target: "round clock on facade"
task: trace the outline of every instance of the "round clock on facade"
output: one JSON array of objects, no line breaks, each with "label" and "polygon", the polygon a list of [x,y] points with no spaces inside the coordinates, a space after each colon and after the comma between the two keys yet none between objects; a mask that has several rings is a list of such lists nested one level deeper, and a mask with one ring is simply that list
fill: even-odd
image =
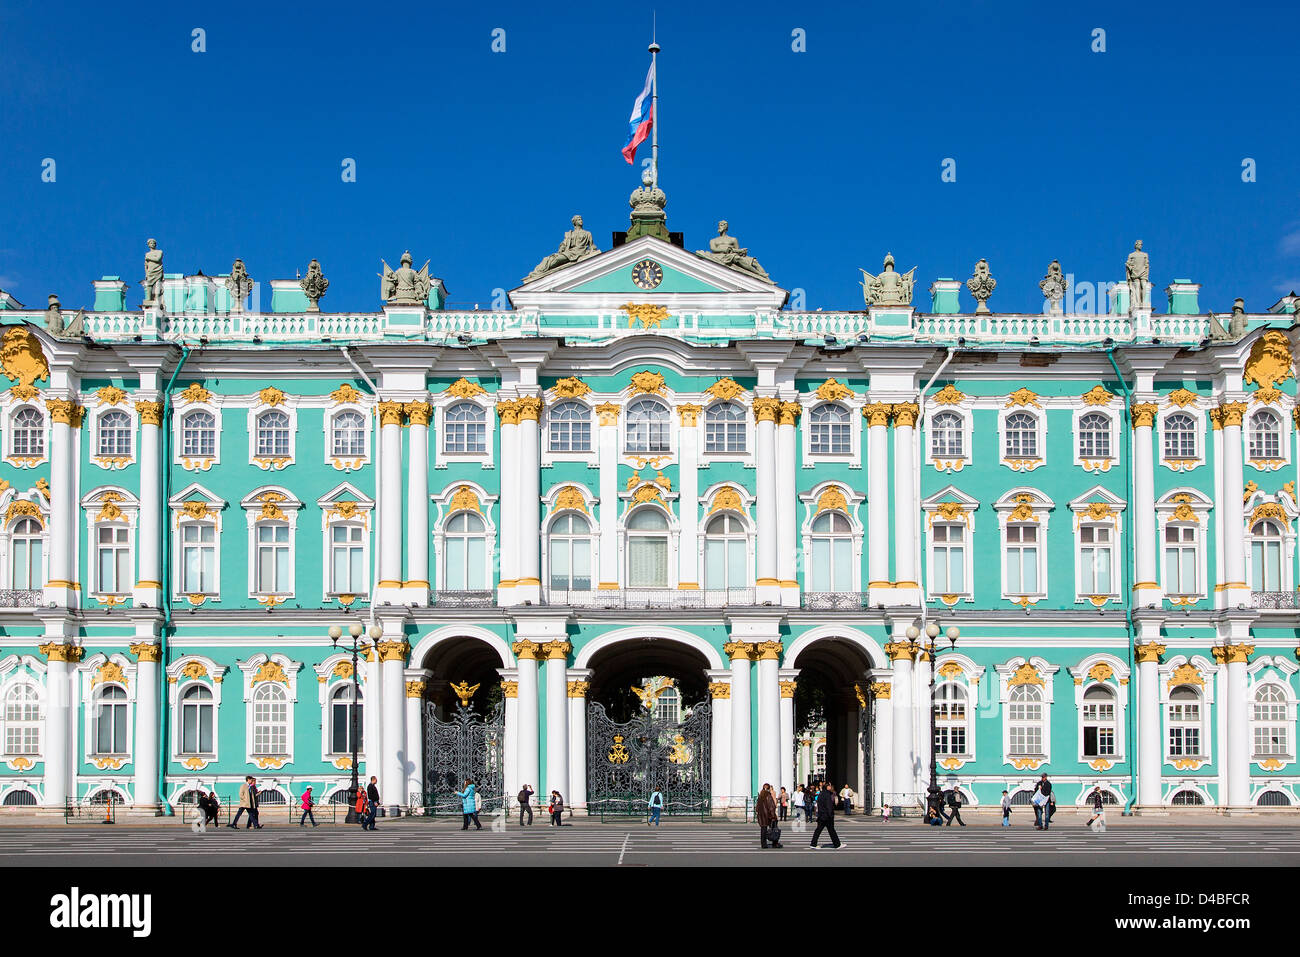
[{"label": "round clock on facade", "polygon": [[663,281],[663,271],[661,266],[652,260],[646,259],[636,263],[632,269],[632,279],[639,288],[648,290],[656,288]]}]

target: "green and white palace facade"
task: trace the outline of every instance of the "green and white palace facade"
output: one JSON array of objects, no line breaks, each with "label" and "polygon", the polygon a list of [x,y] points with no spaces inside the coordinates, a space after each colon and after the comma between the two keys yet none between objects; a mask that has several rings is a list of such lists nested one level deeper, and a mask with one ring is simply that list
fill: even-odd
[{"label": "green and white palace facade", "polygon": [[[30,309],[0,293],[5,390],[0,397],[0,698],[3,702],[0,806],[112,800],[145,814],[184,803],[201,789],[230,800],[247,773],[275,800],[293,801],[309,783],[322,802],[347,793],[354,745],[389,806],[444,804],[453,775],[468,771],[498,804],[528,782],[543,796],[555,788],[578,810],[639,792],[678,764],[692,769],[669,786],[691,813],[749,802],[764,781],[791,788],[810,774],[815,727],[829,779],[879,802],[925,792],[934,747],[941,783],[988,807],[1049,772],[1062,802],[1081,805],[1094,786],[1141,813],[1191,805],[1236,809],[1300,804],[1296,732],[1298,608],[1295,297],[1223,321],[1201,310],[1195,282],[1167,283],[1168,312],[1132,304],[1122,271],[1103,312],[1018,314],[962,310],[958,281],[934,280],[925,310],[887,295],[860,311],[793,311],[780,284],[652,235],[632,236],[609,251],[585,254],[510,291],[508,309],[451,311],[442,282],[394,272],[374,313],[318,312],[296,280],[272,281],[271,309],[243,309],[224,277],[164,275],[151,301],[130,309],[125,281],[101,278],[88,310]],[[347,630],[364,625],[355,676]]]}]

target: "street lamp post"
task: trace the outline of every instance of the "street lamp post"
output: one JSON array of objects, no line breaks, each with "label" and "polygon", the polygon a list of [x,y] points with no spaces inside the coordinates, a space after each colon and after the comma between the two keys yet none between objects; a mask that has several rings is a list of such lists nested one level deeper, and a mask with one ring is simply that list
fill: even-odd
[{"label": "street lamp post", "polygon": [[[930,656],[929,698],[930,724],[929,732],[930,738],[930,779],[927,791],[927,805],[939,812],[942,805],[942,789],[938,786],[937,773],[935,680],[936,676],[935,659],[935,641],[939,637],[941,630],[938,624],[932,621],[925,624],[925,634],[929,640],[927,649]],[[950,643],[950,651],[954,649],[957,640],[960,635],[960,629],[955,626],[949,626],[944,633]],[[915,646],[922,631],[914,625],[907,628],[907,635],[911,643]]]},{"label": "street lamp post", "polygon": [[[353,688],[353,698],[350,711],[351,767],[351,783],[349,791],[349,800],[345,823],[352,824],[358,821],[355,808],[357,795],[359,790],[358,751],[358,720],[359,706],[361,701],[359,684],[358,657],[359,652],[369,647],[361,640],[365,632],[364,626],[359,622],[354,621],[347,627],[351,642],[351,657]],[[333,647],[337,650],[344,631],[340,625],[332,625],[328,631]],[[373,642],[382,636],[382,629],[377,625],[370,625],[369,636]]]}]

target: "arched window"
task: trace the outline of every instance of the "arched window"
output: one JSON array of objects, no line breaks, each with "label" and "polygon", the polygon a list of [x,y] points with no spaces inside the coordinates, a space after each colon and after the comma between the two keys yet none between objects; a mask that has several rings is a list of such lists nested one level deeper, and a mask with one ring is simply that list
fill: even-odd
[{"label": "arched window", "polygon": [[266,681],[255,689],[252,699],[252,755],[288,755],[288,695],[282,685]]},{"label": "arched window", "polygon": [[3,806],[36,806],[38,802],[34,793],[29,790],[21,789],[11,791],[5,795],[3,802]]},{"label": "arched window", "polygon": [[1045,757],[1044,740],[1044,702],[1041,688],[1033,684],[1023,684],[1012,687],[1008,700],[1008,754],[1012,756]]},{"label": "arched window", "polygon": [[95,536],[96,548],[97,592],[103,594],[125,594],[131,591],[134,581],[131,571],[131,561],[129,528],[123,524],[105,524],[96,525]]},{"label": "arched window", "polygon": [[133,430],[131,418],[125,411],[114,410],[102,414],[98,420],[98,456],[107,457],[129,457],[132,453],[132,442]]},{"label": "arched window", "polygon": [[813,520],[811,528],[811,567],[807,570],[810,581],[810,590],[816,592],[848,592],[853,590],[853,542],[851,526],[846,516],[838,512],[824,512]]},{"label": "arched window", "polygon": [[712,405],[705,411],[705,452],[716,453],[743,453],[746,448],[746,429],[744,408],[737,403],[725,402]]},{"label": "arched window", "polygon": [[1028,789],[1016,791],[1011,797],[1011,802],[1013,806],[1032,806],[1033,791]]},{"label": "arched window", "polygon": [[964,433],[962,417],[955,412],[945,411],[934,415],[931,421],[931,453],[933,458],[961,458],[964,454]]},{"label": "arched window", "polygon": [[958,523],[935,522],[931,528],[932,560],[930,590],[931,594],[966,594],[965,565],[966,525]]},{"label": "arched window", "polygon": [[1165,575],[1164,590],[1167,595],[1195,595],[1199,593],[1198,558],[1198,541],[1199,523],[1171,523],[1165,526],[1164,563]]},{"label": "arched window", "polygon": [[1281,444],[1282,440],[1282,430],[1280,418],[1272,410],[1263,409],[1250,416],[1249,433],[1249,459],[1277,459],[1282,458]]},{"label": "arched window", "polygon": [[256,440],[257,456],[266,457],[287,457],[290,453],[290,419],[286,412],[275,410],[262,413],[256,419]]},{"label": "arched window", "polygon": [[182,561],[180,591],[185,594],[216,594],[218,590],[215,571],[216,557],[215,524],[207,522],[186,522],[180,526]]},{"label": "arched window", "polygon": [[666,407],[660,403],[649,399],[640,399],[630,404],[627,409],[626,420],[626,452],[631,453],[665,453],[670,451],[670,429],[669,414]]},{"label": "arched window", "polygon": [[1117,716],[1115,696],[1111,689],[1101,684],[1093,684],[1083,694],[1082,725],[1083,756],[1087,758],[1112,757],[1116,754]]},{"label": "arched window", "polygon": [[256,542],[255,591],[260,594],[288,594],[292,592],[292,562],[289,525],[283,522],[259,522],[256,526]]},{"label": "arched window", "polygon": [[368,579],[365,556],[364,528],[358,523],[338,523],[330,526],[330,593],[338,595],[355,595],[367,593]]},{"label": "arched window", "polygon": [[11,455],[23,457],[43,457],[45,453],[44,440],[44,416],[38,409],[26,407],[19,410],[14,416],[11,439]]},{"label": "arched window", "polygon": [[1204,805],[1204,798],[1197,792],[1186,788],[1175,793],[1171,799],[1171,804],[1177,806],[1200,806]]},{"label": "arched window", "polygon": [[259,805],[274,806],[283,806],[288,803],[283,793],[278,790],[267,788],[258,791],[258,801]]},{"label": "arched window", "polygon": [[1111,457],[1111,425],[1109,417],[1102,413],[1093,412],[1083,415],[1079,421],[1078,434],[1079,449],[1078,456],[1082,459],[1102,459]]},{"label": "arched window", "polygon": [[1288,707],[1286,696],[1282,689],[1274,684],[1266,683],[1260,685],[1255,693],[1253,709],[1253,749],[1252,760],[1264,758],[1285,756],[1290,754]]},{"label": "arched window", "polygon": [[6,693],[4,703],[5,755],[33,755],[39,753],[42,722],[40,699],[36,688],[26,683],[19,683],[11,686]]},{"label": "arched window", "polygon": [[355,732],[357,752],[363,751],[364,701],[351,682],[340,682],[330,695],[330,753],[335,755],[350,754],[353,749],[353,736]]},{"label": "arched window", "polygon": [[934,718],[935,722],[935,738],[934,745],[936,754],[959,756],[967,754],[967,714],[968,700],[966,688],[955,682],[946,681],[939,684],[935,690]]},{"label": "arched window", "polygon": [[653,708],[653,716],[657,720],[673,724],[681,723],[681,698],[680,693],[676,687],[667,687],[656,697]]},{"label": "arched window", "polygon": [[125,690],[116,685],[106,685],[98,694],[95,702],[93,738],[95,755],[122,755],[127,753],[127,696]]},{"label": "arched window", "polygon": [[357,458],[365,456],[366,436],[366,423],[362,413],[352,410],[347,410],[334,415],[331,424],[331,442],[332,456],[337,457]]},{"label": "arched window", "polygon": [[847,454],[851,451],[850,428],[850,413],[845,407],[832,403],[824,403],[814,408],[811,413],[810,452],[814,454]]},{"label": "arched window", "polygon": [[669,526],[667,517],[656,508],[641,508],[631,513],[627,520],[627,548],[628,584],[630,588],[661,588],[668,587],[669,572],[668,567],[669,541],[668,532]]},{"label": "arched window", "polygon": [[1197,459],[1197,440],[1195,419],[1188,413],[1180,412],[1169,415],[1164,421],[1164,437],[1163,446],[1165,459]]},{"label": "arched window", "polygon": [[482,407],[470,402],[460,402],[448,408],[444,416],[444,452],[449,453],[482,453],[486,451],[486,416]]},{"label": "arched window", "polygon": [[1080,559],[1079,564],[1079,594],[1087,596],[1108,595],[1113,592],[1112,559],[1112,526],[1100,524],[1082,524],[1079,528]]},{"label": "arched window", "polygon": [[203,410],[195,410],[184,415],[182,419],[182,457],[214,457],[216,445],[216,426],[214,414]]},{"label": "arched window", "polygon": [[581,402],[567,401],[558,404],[548,411],[548,415],[550,451],[554,452],[567,453],[583,453],[592,451],[591,413]]},{"label": "arched window", "polygon": [[549,536],[549,567],[550,589],[560,591],[589,591],[592,586],[592,561],[591,526],[585,518],[575,513],[566,513],[560,515],[551,522]]},{"label": "arched window", "polygon": [[1008,595],[1032,595],[1040,593],[1039,570],[1039,525],[1035,523],[1012,522],[1007,524],[1005,532],[1006,537],[1005,560],[1006,567],[1005,590]]},{"label": "arched window", "polygon": [[1016,412],[1006,417],[1004,429],[1005,443],[1005,458],[1014,459],[1033,459],[1039,456],[1037,441],[1037,418],[1028,412]]},{"label": "arched window", "polygon": [[188,755],[209,755],[214,753],[213,737],[215,712],[212,692],[205,686],[198,684],[191,684],[182,695],[180,711],[181,741],[181,753]]},{"label": "arched window", "polygon": [[704,586],[706,590],[724,590],[750,587],[748,565],[748,539],[746,531],[739,517],[724,513],[713,518],[706,527],[705,538],[705,555]]},{"label": "arched window", "polygon": [[1180,685],[1171,690],[1167,707],[1168,731],[1168,757],[1201,757],[1201,706],[1199,693],[1192,686]]},{"label": "arched window", "polygon": [[1251,584],[1254,591],[1270,592],[1283,590],[1282,577],[1283,566],[1282,555],[1282,530],[1273,520],[1261,520],[1251,528]]},{"label": "arched window", "polygon": [[826,772],[827,744],[821,743],[816,746],[814,753],[814,772],[816,777],[823,778]]},{"label": "arched window", "polygon": [[488,588],[486,566],[488,547],[485,522],[478,514],[466,511],[453,514],[446,520],[445,531],[443,589],[452,591],[465,590],[482,590]]},{"label": "arched window", "polygon": [[1267,790],[1260,793],[1256,802],[1256,806],[1264,807],[1271,806],[1290,806],[1291,802],[1287,795],[1281,791],[1271,790]]},{"label": "arched window", "polygon": [[43,548],[43,534],[40,524],[33,518],[23,518],[14,523],[11,533],[10,576],[10,588],[17,590],[33,590],[42,588],[44,583]]}]

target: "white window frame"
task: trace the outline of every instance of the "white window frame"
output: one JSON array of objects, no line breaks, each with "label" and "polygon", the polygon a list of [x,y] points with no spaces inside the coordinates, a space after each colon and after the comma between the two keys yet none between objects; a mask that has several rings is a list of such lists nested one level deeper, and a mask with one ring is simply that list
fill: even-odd
[{"label": "white window frame", "polygon": [[[35,401],[13,401],[11,396],[11,402],[5,416],[6,426],[0,436],[3,441],[5,463],[18,468],[31,468],[49,461],[51,440],[52,420],[50,413]],[[39,456],[19,455],[14,448],[13,438],[15,430],[15,421],[19,413],[26,408],[36,411],[41,417],[42,454]]]},{"label": "white window frame", "polygon": [[[1035,656],[1030,658],[1016,657],[995,666],[999,684],[999,698],[1003,713],[1002,728],[1002,759],[1004,764],[1021,765],[1017,770],[1036,770],[1044,764],[1050,764],[1052,743],[1051,732],[1054,677],[1060,666],[1049,664],[1045,659]],[[1042,728],[1043,755],[1011,754],[1011,719],[1010,715],[1011,693],[1017,685],[1010,684],[1017,672],[1026,664],[1032,665],[1041,680]]]},{"label": "white window frame", "polygon": [[[7,679],[0,687],[0,750],[0,759],[11,762],[22,757],[33,764],[43,761],[45,738],[46,699],[44,687],[39,677],[23,670],[15,677]],[[36,720],[15,722],[20,727],[32,726],[36,728],[36,751],[9,751],[9,739],[10,721],[8,715],[9,694],[18,689],[25,689],[33,693],[38,714]]]},{"label": "white window frame", "polygon": [[[1245,561],[1247,582],[1252,591],[1264,591],[1287,592],[1294,589],[1294,564],[1296,536],[1294,530],[1294,520],[1288,515],[1285,521],[1270,515],[1261,517],[1252,521],[1249,514],[1246,518],[1245,539]],[[1275,588],[1265,589],[1260,582],[1255,581],[1253,551],[1257,538],[1255,530],[1261,523],[1270,523],[1279,528],[1279,565],[1280,579]]]},{"label": "white window frame", "polygon": [[[220,758],[221,701],[223,685],[221,680],[228,668],[207,657],[195,654],[186,654],[167,666],[166,671],[168,686],[168,706],[171,710],[169,753],[172,761],[180,764],[188,770],[199,771]],[[181,734],[181,708],[184,690],[195,684],[201,684],[211,692],[214,711],[213,748],[210,754],[193,754],[182,751],[183,742]]]},{"label": "white window frame", "polygon": [[[354,599],[368,599],[374,587],[372,579],[374,572],[372,561],[374,502],[354,485],[344,482],[316,501],[321,514],[322,540],[322,601],[330,602],[342,596],[352,595]],[[333,578],[332,529],[337,526],[359,527],[362,531],[361,539],[363,568],[367,586],[365,590],[354,592],[341,592],[333,589]],[[354,502],[351,517],[344,517],[337,509],[338,503],[343,501]],[[412,570],[413,575],[420,570]]]},{"label": "white window frame", "polygon": [[[921,502],[924,515],[923,533],[925,537],[925,585],[927,600],[941,600],[950,606],[956,603],[953,599],[974,602],[974,549],[975,513],[981,505],[978,501],[950,485]],[[934,584],[935,576],[934,539],[933,528],[935,524],[964,524],[966,528],[964,544],[964,563],[963,576],[966,587],[962,592],[943,592],[936,590]],[[963,511],[951,519],[944,517],[940,509],[941,504],[954,502],[959,504]]]},{"label": "white window frame", "polygon": [[[677,589],[679,582],[678,548],[680,531],[680,526],[670,508],[651,502],[628,507],[619,518],[619,566],[621,579],[624,588],[651,591],[663,591]],[[636,536],[637,532],[628,529],[627,522],[632,514],[643,509],[657,511],[667,519],[667,527],[662,531],[667,540],[667,558],[666,583],[662,586],[645,586],[632,584],[630,572],[630,538]]]},{"label": "white window frame", "polygon": [[[1292,460],[1291,447],[1292,420],[1289,412],[1278,405],[1273,403],[1254,405],[1243,419],[1242,435],[1243,449],[1243,462],[1248,466],[1260,471],[1277,471],[1290,465]],[[1252,421],[1260,412],[1267,412],[1275,416],[1279,424],[1279,456],[1275,457],[1251,456],[1250,451],[1251,437],[1254,431]]]},{"label": "white window frame", "polygon": [[8,514],[8,509],[18,502],[30,503],[31,507],[23,506],[24,512],[15,514],[0,527],[0,569],[4,575],[2,588],[13,588],[15,551],[14,544],[16,524],[26,519],[35,520],[41,529],[42,555],[40,572],[42,585],[38,588],[30,590],[41,591],[49,578],[50,525],[51,517],[49,504],[39,492],[33,489],[21,494],[11,488],[0,494],[0,514]]},{"label": "white window frame", "polygon": [[[176,571],[172,576],[172,597],[174,601],[188,600],[193,605],[220,600],[222,543],[222,513],[228,503],[198,483],[193,483],[172,496],[168,503],[172,521],[171,550],[172,568]],[[183,546],[181,530],[182,526],[196,522],[213,524],[215,543],[214,567],[215,591],[200,593],[188,593],[182,590],[183,580]],[[192,501],[203,501],[207,507],[207,515],[201,518],[194,517],[185,510],[184,504]]]},{"label": "white window frame", "polygon": [[[1050,589],[1048,576],[1050,565],[1048,558],[1050,513],[1055,507],[1055,503],[1038,489],[1029,487],[1018,487],[1004,494],[994,505],[998,517],[1000,541],[998,576],[1001,598],[1015,602],[1032,604],[1046,597]],[[1013,592],[1009,590],[1006,575],[1006,559],[1009,547],[1008,528],[1010,524],[1023,525],[1035,525],[1040,529],[1036,539],[1037,576],[1038,590],[1034,592]],[[1022,520],[1013,518],[1022,504],[1029,504],[1033,511],[1032,520]],[[1029,495],[1032,501],[1023,503],[1016,499],[1022,495]]]},{"label": "white window frame", "polygon": [[[210,400],[203,402],[195,402],[178,405],[172,413],[173,448],[173,463],[189,471],[208,471],[214,464],[220,464],[221,455],[223,417],[219,405],[220,397],[210,394]],[[205,412],[214,417],[214,454],[210,456],[188,456],[184,454],[184,417],[193,412]]]},{"label": "white window frame", "polygon": [[[540,426],[541,456],[542,467],[558,462],[578,462],[594,467],[599,464],[600,427],[591,401],[592,395],[557,398],[545,405],[542,412]],[[551,417],[554,409],[563,405],[575,405],[585,410],[590,427],[591,445],[589,451],[552,451],[551,446]]]},{"label": "white window frame", "polygon": [[[279,471],[293,464],[297,460],[296,441],[298,427],[296,406],[291,403],[291,399],[287,396],[274,406],[259,402],[248,410],[249,463],[264,471]],[[260,418],[271,413],[279,413],[287,416],[288,446],[288,456],[258,454]]]},{"label": "white window frame", "polygon": [[[1213,763],[1214,725],[1211,720],[1212,713],[1216,714],[1214,707],[1216,677],[1220,667],[1199,655],[1193,656],[1175,655],[1158,667],[1162,766],[1172,765],[1175,760],[1195,759],[1202,768]],[[1190,687],[1199,692],[1200,712],[1198,724],[1200,755],[1170,755],[1169,724],[1170,695],[1174,689],[1185,686]],[[1173,677],[1178,668],[1187,664],[1194,665],[1205,683],[1173,682]]]},{"label": "white window frame", "polygon": [[[1030,472],[1047,464],[1046,424],[1047,410],[1040,407],[1031,407],[1027,405],[1015,405],[1009,408],[999,408],[998,413],[998,449],[999,461],[1001,465],[1017,472]],[[1036,453],[1035,457],[1012,458],[1007,455],[1007,425],[1010,417],[1018,414],[1027,414],[1034,420],[1035,449]]]},{"label": "white window frame", "polygon": [[[681,447],[678,433],[679,421],[672,404],[666,396],[651,394],[637,394],[627,398],[620,412],[618,441],[620,457],[626,462],[633,463],[649,460],[675,458]],[[657,405],[665,411],[667,431],[667,450],[640,452],[630,450],[628,440],[629,411],[635,404],[647,402]]]},{"label": "white window frame", "polygon": [[[1126,713],[1128,693],[1126,685],[1130,678],[1130,671],[1126,663],[1116,656],[1107,654],[1093,654],[1068,670],[1074,681],[1074,692],[1077,738],[1077,757],[1080,764],[1087,765],[1099,760],[1112,762],[1112,766],[1126,760]],[[1115,705],[1115,754],[1108,756],[1084,756],[1084,699],[1087,689],[1102,684],[1112,693]],[[1103,665],[1110,669],[1110,675],[1104,679],[1099,679],[1094,672],[1098,665]]]},{"label": "white window frame", "polygon": [[[1127,503],[1099,484],[1071,501],[1068,505],[1073,515],[1074,574],[1073,583],[1076,604],[1089,603],[1099,607],[1110,601],[1119,601],[1121,597],[1122,564],[1124,560],[1122,516]],[[1111,577],[1111,590],[1106,593],[1086,593],[1079,587],[1084,565],[1083,560],[1084,545],[1082,532],[1083,526],[1106,527],[1110,529]],[[1098,518],[1092,517],[1090,510],[1094,503],[1101,503],[1109,507],[1110,513]]]},{"label": "white window frame", "polygon": [[[962,404],[946,404],[926,407],[922,439],[924,443],[923,453],[925,463],[940,471],[958,472],[973,463],[973,411]],[[954,414],[961,420],[962,448],[963,454],[955,457],[935,456],[933,449],[933,439],[935,431],[934,419],[943,414]]]},{"label": "white window frame", "polygon": [[[756,587],[756,527],[745,512],[735,509],[726,508],[704,513],[700,518],[698,528],[698,546],[697,581],[708,602],[710,591],[724,592],[727,597],[735,592]],[[738,584],[729,583],[725,590],[709,589],[707,579],[707,543],[709,539],[708,527],[713,521],[726,515],[740,524],[741,533],[726,536],[727,541],[733,541],[743,537],[745,548],[745,582]]]},{"label": "white window frame", "polygon": [[[237,664],[243,675],[243,699],[245,707],[245,763],[267,770],[277,769],[293,762],[294,758],[298,673],[303,665],[278,652],[269,656],[264,653],[259,653]],[[254,753],[254,714],[256,689],[264,682],[253,683],[264,665],[269,663],[277,664],[286,678],[286,682],[275,682],[285,686],[287,703],[286,754],[260,755]]]},{"label": "white window frame", "polygon": [[[332,751],[333,713],[333,697],[340,687],[354,685],[350,673],[345,678],[334,670],[341,665],[351,666],[351,656],[347,653],[334,653],[312,668],[317,676],[318,695],[321,720],[321,761],[332,764],[337,770],[344,771],[350,768],[351,751],[338,752]],[[367,726],[366,709],[371,705],[367,701],[367,669],[361,659],[358,659],[358,682],[362,712],[359,716],[358,729],[359,742],[358,759],[364,762]]]},{"label": "white window frame", "polygon": [[[247,583],[248,597],[257,600],[262,604],[279,604],[296,596],[296,567],[298,556],[296,548],[296,531],[298,516],[303,503],[282,486],[262,486],[252,492],[240,502],[245,512],[248,531],[247,545],[248,565]],[[257,531],[260,526],[287,523],[289,559],[288,565],[289,589],[275,592],[258,591],[257,565],[258,548]],[[282,512],[284,517],[263,517],[264,505],[270,505]],[[267,493],[282,495],[284,500],[276,502],[266,502]]]},{"label": "white window frame", "polygon": [[[87,571],[90,585],[88,592],[91,597],[109,604],[131,597],[138,580],[138,564],[137,530],[139,503],[135,496],[124,488],[116,486],[100,486],[87,494],[80,502],[87,526]],[[97,530],[102,527],[125,529],[128,558],[128,581],[123,589],[111,592],[104,590],[100,581]],[[99,521],[99,516],[110,504],[116,507],[120,517]]]},{"label": "white window frame", "polygon": [[490,591],[497,586],[498,580],[496,573],[499,564],[498,555],[500,547],[497,527],[492,515],[497,496],[489,495],[483,487],[473,482],[456,481],[450,484],[439,494],[431,497],[436,509],[433,527],[435,581],[430,582],[432,591],[452,591],[446,588],[447,575],[446,566],[446,522],[450,517],[468,509],[459,507],[453,510],[450,505],[460,489],[465,486],[473,492],[479,503],[478,515],[483,519],[488,546],[485,550],[485,588]]},{"label": "white window frame", "polygon": [[[471,462],[484,469],[494,469],[497,431],[500,427],[495,409],[496,399],[505,400],[509,397],[501,394],[483,393],[462,397],[444,392],[433,398],[434,418],[434,431],[430,438],[430,444],[434,447],[434,468],[443,469],[456,462]],[[485,439],[485,451],[481,453],[467,452],[447,453],[446,448],[446,413],[452,407],[462,403],[468,403],[478,406],[484,415]],[[543,410],[539,416],[546,416]]]},{"label": "white window frame", "polygon": [[[861,467],[862,457],[862,421],[862,403],[854,401],[851,397],[825,400],[812,393],[802,399],[803,410],[800,416],[799,430],[802,435],[802,460],[805,468],[815,468],[818,464],[841,463],[846,464],[851,468]],[[847,414],[849,449],[848,453],[814,452],[812,444],[814,410],[823,406],[837,406]]]},{"label": "white window frame", "polygon": [[[708,396],[709,401],[702,408],[698,417],[698,447],[701,459],[706,462],[739,462],[748,464],[753,461],[756,436],[756,424],[753,417],[752,406],[746,403],[743,394],[729,400],[713,400]],[[713,452],[707,449],[708,415],[711,410],[716,410],[724,406],[735,406],[741,410],[741,424],[744,431],[744,449],[740,451]]]},{"label": "white window frame", "polygon": [[978,698],[972,695],[972,689],[968,684],[955,678],[944,678],[936,681],[934,692],[934,701],[936,705],[942,698],[942,692],[948,687],[959,692],[964,705],[962,718],[958,721],[946,719],[941,723],[937,707],[935,708],[934,723],[936,734],[941,727],[949,730],[949,744],[951,744],[951,729],[960,727],[963,732],[964,747],[961,752],[941,751],[935,742],[935,752],[940,762],[950,759],[956,759],[964,763],[973,760],[974,740],[973,712],[978,708]]},{"label": "white window frame", "polygon": [[[1181,487],[1169,490],[1156,501],[1159,584],[1163,595],[1188,600],[1202,600],[1208,596],[1208,571],[1206,533],[1209,527],[1210,513],[1213,503],[1204,493],[1190,487]],[[1165,529],[1170,524],[1181,525],[1195,525],[1197,529],[1195,538],[1198,583],[1198,590],[1194,593],[1171,593],[1166,580],[1165,543]],[[1190,508],[1195,520],[1178,518],[1176,514],[1183,504]],[[1188,495],[1188,501],[1174,501],[1175,497]]]},{"label": "white window frame", "polygon": [[[977,664],[967,656],[950,651],[938,651],[932,664],[935,671],[936,689],[940,683],[951,683],[962,687],[966,693],[966,706],[965,725],[966,751],[962,756],[954,755],[938,759],[941,771],[955,771],[977,758],[976,716],[979,709],[979,685],[986,671],[985,667]],[[940,674],[945,671],[951,672],[954,667],[959,670],[959,674]]]},{"label": "white window frame", "polygon": [[[337,471],[349,472],[360,469],[370,464],[372,460],[373,410],[358,403],[344,403],[324,410],[324,462]],[[334,435],[336,418],[348,413],[361,416],[362,454],[358,456],[340,456],[334,454]]]},{"label": "white window frame", "polygon": [[815,486],[807,493],[800,494],[799,499],[804,506],[805,514],[800,527],[802,554],[802,573],[803,589],[810,592],[811,577],[808,573],[812,560],[813,521],[818,517],[818,502],[823,493],[833,487],[844,494],[848,509],[845,514],[848,520],[852,537],[852,576],[850,593],[867,591],[863,586],[862,560],[865,532],[858,515],[859,507],[865,499],[865,495],[860,494],[847,483],[838,481],[826,481]]},{"label": "white window frame", "polygon": [[[90,426],[89,457],[91,463],[102,469],[111,470],[119,470],[138,462],[140,434],[138,417],[124,402],[117,405],[102,404],[89,412]],[[100,448],[102,422],[105,417],[115,413],[126,415],[130,439],[130,452],[126,455],[101,455]]]},{"label": "white window frame", "polygon": [[[1169,405],[1159,410],[1157,417],[1157,447],[1158,459],[1162,467],[1175,471],[1189,471],[1205,463],[1206,457],[1205,413],[1199,409],[1198,403],[1193,402],[1183,406]],[[1167,422],[1170,417],[1181,414],[1189,415],[1194,423],[1194,439],[1196,446],[1196,455],[1189,458],[1170,458],[1166,456],[1166,444]]]},{"label": "white window frame", "polygon": [[[88,657],[75,668],[80,682],[84,729],[83,748],[84,763],[100,766],[100,770],[118,770],[125,764],[131,763],[134,757],[135,716],[137,683],[137,664],[121,653],[109,655],[99,653]],[[103,690],[109,687],[119,688],[125,692],[125,750],[103,753],[97,752],[97,707]],[[122,679],[100,680],[100,669],[110,664],[121,670]]]},{"label": "white window frame", "polygon": [[[1073,425],[1072,436],[1074,464],[1090,472],[1106,473],[1118,462],[1121,436],[1119,414],[1106,406],[1092,406],[1084,405],[1073,410]],[[1102,415],[1107,419],[1109,426],[1109,436],[1110,456],[1085,457],[1082,455],[1081,442],[1083,419],[1090,415]]]},{"label": "white window frame", "polygon": [[[1257,680],[1250,686],[1251,726],[1251,761],[1257,763],[1274,759],[1283,764],[1290,764],[1295,760],[1296,718],[1296,700],[1288,681],[1280,680],[1276,678],[1266,678],[1262,680]],[[1278,721],[1269,720],[1261,721],[1256,714],[1259,693],[1265,689],[1269,689],[1280,695],[1280,703],[1284,716]],[[1283,750],[1277,753],[1261,754],[1256,747],[1256,730],[1262,727],[1281,727],[1283,731]]]},{"label": "white window frame", "polygon": [[[591,586],[587,591],[596,592],[599,582],[599,548],[600,534],[599,525],[588,510],[573,508],[556,509],[549,507],[544,520],[542,557],[541,555],[543,594],[549,595],[553,592],[550,565],[553,528],[557,520],[566,516],[572,516],[580,518],[586,522],[590,531],[586,537],[589,550],[589,555]],[[568,594],[582,593],[579,589],[560,590]],[[575,539],[583,537],[579,535],[566,534],[564,538]]]}]

